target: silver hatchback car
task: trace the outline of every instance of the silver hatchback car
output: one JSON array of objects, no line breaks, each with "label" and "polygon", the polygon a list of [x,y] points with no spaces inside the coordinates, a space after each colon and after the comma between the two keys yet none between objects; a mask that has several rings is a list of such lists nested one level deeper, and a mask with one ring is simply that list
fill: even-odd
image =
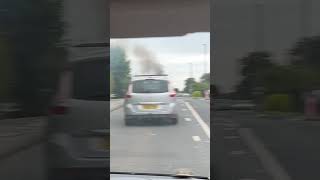
[{"label": "silver hatchback car", "polygon": [[61,180],[68,179],[106,179],[106,172],[108,171],[110,160],[109,152],[110,142],[110,124],[108,120],[108,112],[109,100],[107,92],[108,89],[107,84],[108,78],[106,74],[108,66],[108,57],[93,57],[81,59],[71,62],[69,66],[61,74],[61,78],[55,101],[51,109],[49,119],[48,166],[49,164],[49,178],[53,180],[57,179]]},{"label": "silver hatchback car", "polygon": [[124,108],[125,114],[125,124],[130,125],[137,121],[141,120],[162,119],[167,121],[168,120],[173,124],[177,124],[178,118],[176,107],[176,93],[170,83],[168,79],[168,75],[137,75],[133,77],[128,89],[125,100]]}]

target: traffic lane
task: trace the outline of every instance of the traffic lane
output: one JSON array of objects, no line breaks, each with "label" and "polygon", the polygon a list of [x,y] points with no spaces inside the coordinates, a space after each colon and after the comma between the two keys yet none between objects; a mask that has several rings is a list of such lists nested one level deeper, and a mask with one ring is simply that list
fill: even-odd
[{"label": "traffic lane", "polygon": [[180,168],[186,168],[191,169],[194,174],[199,175],[208,176],[210,173],[210,141],[206,134],[188,109],[182,105],[184,102],[179,99],[177,104],[178,108],[179,121],[177,125],[164,124],[160,125],[148,124],[150,125],[125,126],[123,118],[124,118],[123,110],[122,108],[111,112],[111,118],[110,122],[111,130],[111,151],[110,155],[111,159],[111,171],[147,172],[152,173],[175,173],[176,170]]},{"label": "traffic lane", "polygon": [[207,124],[209,127],[210,125],[210,101],[205,99],[199,99],[187,98],[182,99],[189,102],[190,102],[193,107],[198,113],[201,117]]},{"label": "traffic lane", "polygon": [[311,121],[291,120],[283,118],[259,118],[254,114],[243,115],[235,112],[232,117],[237,120],[241,125],[241,126],[251,128],[256,135],[265,145],[280,163],[290,176],[292,180],[306,179],[311,180],[319,179],[320,175],[318,165],[320,161],[320,156],[319,152],[320,148],[320,143],[317,141],[320,137],[320,121]]},{"label": "traffic lane", "polygon": [[262,165],[260,160],[257,155],[253,150],[249,148],[247,144],[239,132],[240,132],[242,128],[235,118],[235,116],[232,111],[215,111],[215,113],[212,124],[213,128],[213,137],[214,137],[212,141],[214,149],[212,160],[213,172],[214,172],[213,176],[218,180],[237,179],[253,179],[266,180],[273,179],[270,175],[265,169]]},{"label": "traffic lane", "polygon": [[46,133],[47,121],[46,117],[27,117],[29,118],[6,119],[0,121],[0,159],[9,155],[17,152],[29,146],[31,146],[44,140]]},{"label": "traffic lane", "polygon": [[46,170],[47,170],[45,145],[43,144],[39,144],[32,146],[29,148],[19,152],[4,159],[1,159],[0,164],[0,179],[21,180],[46,180],[47,178]]}]

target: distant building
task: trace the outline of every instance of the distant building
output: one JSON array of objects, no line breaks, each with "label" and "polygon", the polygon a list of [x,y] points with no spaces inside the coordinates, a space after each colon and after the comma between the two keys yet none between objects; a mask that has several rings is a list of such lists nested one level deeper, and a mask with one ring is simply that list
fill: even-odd
[{"label": "distant building", "polygon": [[212,8],[213,18],[211,18],[212,25],[213,43],[214,51],[213,55],[214,59],[213,65],[214,83],[218,86],[220,91],[232,91],[234,87],[241,79],[239,72],[239,67],[236,60],[243,56],[247,53],[256,50],[264,50],[269,51],[274,54],[278,63],[286,63],[285,55],[290,47],[301,37],[315,35],[319,34],[320,30],[320,25],[319,21],[320,13],[320,0],[217,0],[212,3]]}]

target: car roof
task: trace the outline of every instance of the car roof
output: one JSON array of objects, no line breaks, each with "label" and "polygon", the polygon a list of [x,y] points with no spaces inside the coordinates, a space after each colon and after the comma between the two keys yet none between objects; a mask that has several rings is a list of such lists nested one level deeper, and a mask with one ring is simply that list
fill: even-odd
[{"label": "car roof", "polygon": [[136,75],[132,77],[132,81],[142,80],[151,79],[164,80],[168,80],[168,75]]}]

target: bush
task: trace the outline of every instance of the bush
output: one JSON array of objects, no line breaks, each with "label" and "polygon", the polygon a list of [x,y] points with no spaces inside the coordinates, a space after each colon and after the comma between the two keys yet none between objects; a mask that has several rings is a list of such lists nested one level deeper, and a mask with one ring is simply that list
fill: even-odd
[{"label": "bush", "polygon": [[265,105],[265,110],[269,111],[273,111],[286,112],[292,111],[292,105],[290,96],[286,94],[274,94],[266,97],[264,107]]},{"label": "bush", "polygon": [[195,91],[192,93],[192,97],[199,98],[197,97],[202,97],[202,93],[199,91]]}]

